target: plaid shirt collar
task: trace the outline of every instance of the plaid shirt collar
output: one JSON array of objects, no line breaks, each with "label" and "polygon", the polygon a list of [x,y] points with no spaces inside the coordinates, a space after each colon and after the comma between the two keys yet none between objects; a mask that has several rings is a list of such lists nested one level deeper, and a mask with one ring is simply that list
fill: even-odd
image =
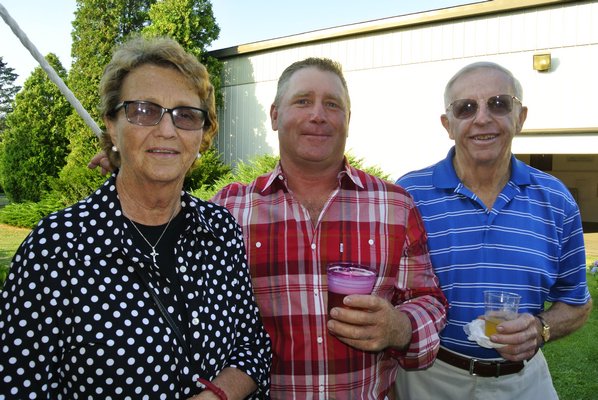
[{"label": "plaid shirt collar", "polygon": [[[338,173],[337,178],[341,187],[343,183],[352,182],[352,184],[361,189],[366,188],[358,175],[357,170],[351,166],[345,156],[343,160],[343,169]],[[270,176],[261,190],[262,193],[279,182],[288,191],[287,179],[279,160],[276,166],[270,174]]]}]

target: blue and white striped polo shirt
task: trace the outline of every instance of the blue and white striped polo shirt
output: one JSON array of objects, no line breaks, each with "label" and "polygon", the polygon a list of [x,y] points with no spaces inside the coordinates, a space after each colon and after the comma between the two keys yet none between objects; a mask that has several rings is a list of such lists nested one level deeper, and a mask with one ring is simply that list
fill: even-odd
[{"label": "blue and white striped polo shirt", "polygon": [[545,301],[558,301],[574,305],[582,305],[590,300],[586,279],[584,241],[579,208],[563,183],[554,177],[529,166],[511,156],[511,177],[496,200],[492,210],[487,211],[481,201],[459,181],[451,161],[455,151],[453,146],[445,159],[430,167],[409,173],[396,181],[413,196],[423,218],[427,232],[432,264],[450,305],[447,326],[441,333],[441,345],[460,353],[479,358],[495,358],[500,356],[495,350],[482,348],[467,338],[462,326],[483,314],[483,291],[492,289],[514,292],[521,295],[520,312],[539,313],[543,308]]}]

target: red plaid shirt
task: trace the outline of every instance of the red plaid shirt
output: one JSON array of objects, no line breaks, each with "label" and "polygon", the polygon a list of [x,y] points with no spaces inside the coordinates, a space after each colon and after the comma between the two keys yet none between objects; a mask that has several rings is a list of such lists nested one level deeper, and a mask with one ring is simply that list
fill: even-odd
[{"label": "red plaid shirt", "polygon": [[[308,211],[296,201],[287,186],[285,176],[279,165],[273,172],[260,177],[248,185],[234,183],[224,188],[212,200],[227,207],[242,226],[255,293],[265,327],[272,340],[274,356],[271,376],[272,380],[271,393],[273,399],[383,399],[391,386],[399,363],[407,369],[425,368],[433,363],[439,344],[438,332],[445,326],[446,302],[430,263],[423,222],[410,196],[400,187],[367,174],[348,165],[338,175],[339,186],[330,197],[323,209],[316,226],[312,224]],[[405,352],[387,351],[376,353],[363,352],[343,344],[327,332],[327,282],[325,265],[333,261],[350,261],[378,267],[378,279],[372,293],[387,299],[409,315],[413,332],[411,344]]]}]

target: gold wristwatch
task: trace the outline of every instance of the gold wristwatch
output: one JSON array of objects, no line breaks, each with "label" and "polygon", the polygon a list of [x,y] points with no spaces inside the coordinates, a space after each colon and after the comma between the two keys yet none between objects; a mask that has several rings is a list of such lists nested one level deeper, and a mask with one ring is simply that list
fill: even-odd
[{"label": "gold wristwatch", "polygon": [[536,319],[537,317],[541,323],[542,327],[541,335],[543,339],[544,343],[548,342],[550,338],[550,327],[544,319],[544,318],[539,315],[536,315]]}]

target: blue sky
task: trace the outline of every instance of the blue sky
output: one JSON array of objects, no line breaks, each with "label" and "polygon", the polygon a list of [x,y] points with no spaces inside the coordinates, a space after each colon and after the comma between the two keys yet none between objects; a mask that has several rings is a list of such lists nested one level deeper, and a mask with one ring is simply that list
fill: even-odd
[{"label": "blue sky", "polygon": [[[461,4],[479,2],[483,0],[370,0],[365,7],[363,1],[349,0],[305,0],[298,2],[263,0],[212,0],[214,14],[221,31],[219,39],[212,44],[211,49],[217,49],[322,29],[423,11],[448,7]],[[66,68],[70,69],[71,24],[76,6],[76,0],[0,0],[0,2],[25,33],[29,39],[44,56],[51,51],[56,54]],[[38,64],[0,17],[0,56],[19,76],[16,83],[20,86]]]}]

